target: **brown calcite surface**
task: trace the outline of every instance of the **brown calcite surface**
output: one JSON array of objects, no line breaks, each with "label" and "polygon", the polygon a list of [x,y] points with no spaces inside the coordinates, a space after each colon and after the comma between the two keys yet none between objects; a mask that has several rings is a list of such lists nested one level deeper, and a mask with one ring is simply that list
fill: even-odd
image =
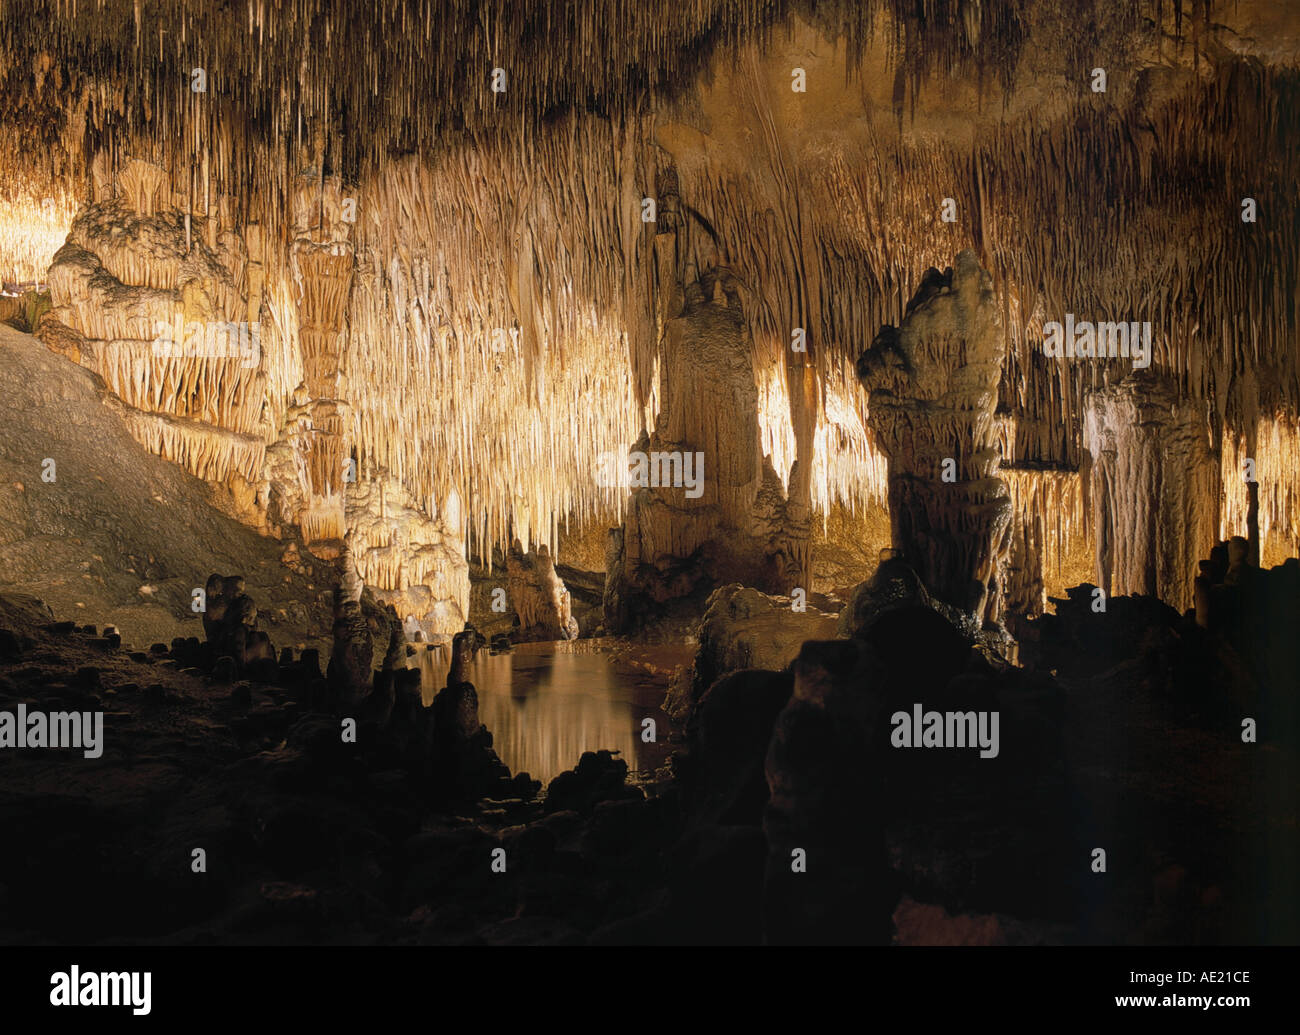
[{"label": "brown calcite surface", "polygon": [[1085,444],[1090,458],[1089,482],[1096,533],[1097,584],[1111,594],[1157,596],[1181,610],[1192,606],[1197,563],[1217,540],[1221,470],[1206,432],[1205,403],[1182,397],[1168,378],[1134,376],[1087,397],[1084,421]]},{"label": "brown calcite surface", "polygon": [[[1300,942],[1300,192],[1300,3],[1262,0],[496,0],[0,0],[0,944],[624,945],[1201,944],[1222,947]],[[51,714],[46,735],[103,719],[102,753],[13,741],[18,715]],[[188,1002],[244,1009],[242,978]],[[159,1018],[172,1011],[177,986],[158,970]],[[290,990],[296,1009],[343,1001]]]},{"label": "brown calcite surface", "polygon": [[519,619],[517,639],[562,640],[576,639],[579,631],[578,623],[572,612],[571,595],[558,575],[547,548],[542,544],[536,552],[524,553],[516,544],[507,556],[508,599]]},{"label": "brown calcite surface", "polygon": [[889,493],[893,543],[936,596],[962,611],[974,626],[1000,617],[1001,599],[996,583],[997,556],[1011,516],[1011,498],[998,473],[1000,454],[995,434],[994,411],[1004,343],[991,279],[971,251],[963,251],[946,273],[929,270],[900,327],[885,327],[858,361],[859,378],[870,394],[868,423],[889,460]]},{"label": "brown calcite surface", "polygon": [[[224,490],[227,510],[273,535],[288,522],[326,560],[353,531],[359,566],[372,546],[389,566],[399,533],[360,532],[348,515],[348,486],[370,482],[416,506],[451,550],[557,549],[562,525],[597,522],[623,528],[623,571],[656,604],[696,588],[673,568],[702,549],[776,593],[817,583],[812,527],[838,507],[884,513],[896,496],[854,362],[881,325],[901,326],[924,271],[969,248],[992,278],[1003,343],[997,391],[997,440],[1012,512],[988,573],[986,612],[1033,616],[1098,535],[1083,502],[1085,399],[1131,372],[1128,360],[1055,362],[1041,353],[1045,323],[1065,317],[1150,322],[1154,366],[1207,406],[1204,431],[1223,470],[1213,535],[1247,534],[1273,562],[1300,549],[1294,290],[1297,154],[1287,139],[1294,102],[1295,19],[1263,3],[1092,5],[1086,19],[1015,0],[917,10],[891,1],[786,7],[701,0],[663,30],[654,14],[599,0],[575,8],[582,46],[560,33],[551,47],[514,6],[491,15],[508,86],[455,63],[483,42],[449,10],[445,38],[398,47],[372,4],[312,0],[285,11],[250,10],[247,32],[177,0],[147,11],[116,0],[92,9],[52,4],[5,43],[0,151],[7,173],[0,241],[0,279],[51,290],[41,340],[106,379],[136,439]],[[714,478],[701,499],[640,498],[595,476],[608,454],[624,454],[643,432],[664,448],[699,447]],[[259,359],[153,356],[157,328],[229,322],[261,327]],[[144,26],[232,55],[222,75],[143,48]],[[411,558],[419,574],[377,588],[400,593],[417,584],[448,616],[462,589],[432,588],[427,563]],[[378,76],[412,77],[412,91],[363,87]],[[317,53],[319,75],[307,82],[290,54]],[[1156,590],[1184,597],[1187,587],[1157,576]],[[1253,490],[1240,475],[1246,459],[1262,474]]]}]

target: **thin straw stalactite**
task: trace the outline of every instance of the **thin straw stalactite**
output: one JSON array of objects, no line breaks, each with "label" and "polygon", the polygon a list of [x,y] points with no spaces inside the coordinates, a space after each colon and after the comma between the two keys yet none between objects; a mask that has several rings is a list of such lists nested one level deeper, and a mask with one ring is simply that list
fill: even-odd
[{"label": "thin straw stalactite", "polygon": [[[95,366],[129,406],[274,442],[304,383],[309,397],[341,404],[319,418],[340,441],[307,463],[308,480],[334,495],[344,442],[365,470],[389,474],[431,515],[455,511],[474,547],[555,541],[561,522],[618,521],[626,496],[595,479],[602,454],[624,450],[656,420],[665,282],[640,206],[669,165],[687,216],[673,246],[739,282],[753,355],[762,444],[785,488],[819,511],[881,505],[885,467],[864,426],[867,402],[852,365],[882,324],[898,323],[923,271],[972,246],[993,275],[1004,306],[1003,460],[1031,471],[1079,471],[1085,396],[1131,371],[1126,361],[1060,365],[1041,356],[1042,324],[1069,312],[1153,323],[1156,366],[1209,405],[1222,426],[1225,471],[1260,427],[1261,524],[1293,541],[1297,475],[1281,428],[1300,407],[1297,335],[1300,330],[1300,154],[1294,146],[1300,74],[1235,59],[1162,100],[1102,102],[1084,92],[957,140],[909,132],[925,90],[964,75],[993,101],[1010,86],[1031,25],[1060,42],[1062,69],[1084,67],[1087,43],[1029,3],[883,0],[814,12],[796,4],[695,0],[666,18],[631,0],[558,7],[422,0],[380,4],[246,1],[232,12],[164,2],[33,0],[30,26],[7,18],[0,30],[0,161],[6,167],[0,257],[26,250],[14,231],[46,197],[46,237],[70,223],[71,201],[125,198],[140,219],[184,219],[182,246],[163,263],[71,223],[70,241],[94,253],[108,278],[146,293],[133,319],[90,289],[69,293],[69,313],[99,343]],[[835,147],[809,149],[774,97],[761,59],[793,17],[812,19],[853,90],[863,86],[865,56],[883,52],[895,77],[893,110],[868,112]],[[162,319],[188,308],[263,324],[261,366],[253,372],[225,359],[165,367],[136,355]],[[702,70],[731,70],[755,153],[671,159],[657,133],[671,119],[689,123]],[[1117,69],[1147,43],[1200,53],[1189,33],[1209,29],[1212,6],[1083,4],[1098,34],[1114,42]],[[338,205],[346,194],[357,204],[350,253],[302,251],[306,206]],[[39,281],[40,250],[33,265],[3,270],[5,280]],[[812,346],[792,365],[793,328],[806,328]],[[1267,216],[1251,226],[1238,217],[1245,196]],[[964,217],[953,225],[937,217],[946,196]],[[1239,527],[1239,504],[1225,502],[1224,531]],[[199,282],[179,304],[161,298]]]}]

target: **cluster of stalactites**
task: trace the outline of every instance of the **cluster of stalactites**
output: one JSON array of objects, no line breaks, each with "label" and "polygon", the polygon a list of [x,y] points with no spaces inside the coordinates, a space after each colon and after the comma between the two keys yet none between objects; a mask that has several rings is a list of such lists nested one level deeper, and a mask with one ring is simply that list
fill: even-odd
[{"label": "cluster of stalactites", "polygon": [[633,129],[581,118],[532,149],[518,142],[449,154],[432,165],[412,160],[392,163],[362,187],[358,207],[358,267],[349,322],[354,344],[343,359],[354,419],[351,431],[360,466],[387,468],[415,497],[435,508],[453,493],[473,503],[469,536],[478,544],[554,542],[561,520],[616,517],[625,494],[602,478],[610,454],[624,452],[648,419],[646,399],[638,398],[631,366],[654,332],[646,311],[648,284],[641,266],[649,232],[640,217],[641,153]]},{"label": "cluster of stalactites", "polygon": [[1090,394],[1085,402],[1084,431],[1097,567],[1097,585],[1113,595],[1156,595],[1178,609],[1192,606],[1192,586],[1198,563],[1217,539],[1220,472],[1210,442],[1207,404],[1181,395],[1170,376],[1149,373],[1130,377],[1119,384]]},{"label": "cluster of stalactites", "polygon": [[[252,4],[237,22],[192,5],[93,5],[57,3],[0,42],[35,72],[37,100],[63,90],[58,142],[71,177],[95,138],[126,154],[146,142],[157,161],[102,160],[87,172],[146,220],[187,212],[186,252],[218,255],[229,276],[203,287],[216,312],[268,305],[263,338],[266,409],[257,424],[257,389],[235,364],[191,395],[225,400],[213,420],[266,437],[304,381],[315,454],[304,457],[304,477],[328,504],[307,515],[312,536],[334,537],[343,458],[389,471],[432,512],[456,492],[481,543],[553,541],[563,519],[617,518],[623,494],[597,483],[602,459],[654,425],[660,331],[652,241],[658,230],[641,222],[642,198],[655,195],[665,210],[648,123],[660,99],[637,93],[638,114],[540,116],[566,99],[619,94],[608,74],[610,47],[677,82],[690,81],[692,45],[715,26],[731,26],[744,54],[761,48],[747,32],[775,13],[698,3],[663,24],[631,2],[585,5],[565,28],[508,5],[464,22],[464,6],[408,3],[389,19],[369,5]],[[881,324],[900,321],[920,271],[970,244],[995,277],[1008,347],[1000,396],[1017,415],[1005,458],[1078,467],[1086,393],[1126,375],[1126,363],[1050,363],[1040,353],[1042,322],[1070,312],[1153,322],[1157,365],[1224,414],[1241,409],[1251,381],[1237,374],[1272,363],[1271,394],[1248,405],[1296,413],[1297,223],[1296,74],[1239,64],[1140,112],[1089,98],[1063,117],[1015,119],[968,144],[864,133],[813,159],[793,148],[756,76],[736,96],[738,116],[754,127],[755,151],[739,163],[707,153],[677,171],[673,187],[695,213],[673,232],[702,258],[736,272],[753,345],[763,447],[788,492],[795,458],[812,507],[880,501],[885,494],[881,454],[851,418],[864,410],[850,361]],[[325,168],[347,168],[359,183],[351,341],[331,373],[331,321],[301,320],[314,291],[346,293],[340,272],[314,268],[297,241],[328,249],[345,199]],[[985,4],[957,19],[944,9],[898,20],[909,72],[929,53],[941,67],[993,44],[1015,4]],[[100,262],[124,285],[176,291],[169,264],[136,263],[130,252],[106,248]],[[103,366],[127,398],[172,397],[153,371],[137,377],[118,349],[105,349]],[[1286,480],[1260,483],[1271,530],[1289,522]],[[126,341],[92,299],[77,320]],[[244,257],[225,235],[230,226],[268,228],[244,241]],[[936,216],[943,196],[952,197],[961,220],[947,225]],[[804,329],[809,349],[792,363],[791,333]],[[1261,220],[1243,224],[1238,204],[1254,198]],[[168,416],[189,419],[193,411],[150,403]],[[393,163],[393,144],[424,156]],[[492,92],[494,67],[506,72],[505,93]],[[446,80],[425,74],[430,66],[457,70]],[[194,90],[193,69],[204,69],[206,91]],[[380,78],[412,89],[379,90]]]},{"label": "cluster of stalactites", "polygon": [[121,403],[129,429],[146,447],[203,478],[229,484],[245,497],[261,476],[265,444],[273,432],[265,414],[266,385],[261,366],[260,330],[249,314],[260,306],[248,297],[261,241],[224,221],[216,210],[193,212],[171,188],[164,171],[142,160],[123,160],[117,177],[108,177],[106,163],[97,163],[96,201],[79,212],[49,271],[52,308],[43,329],[65,354],[98,373]]},{"label": "cluster of stalactites", "polygon": [[[1275,413],[1257,420],[1250,441],[1244,432],[1230,429],[1224,436],[1221,454],[1221,480],[1223,488],[1223,504],[1219,517],[1218,540],[1226,540],[1234,536],[1250,537],[1253,525],[1257,533],[1259,550],[1258,563],[1271,568],[1288,557],[1300,555],[1300,421],[1293,415]],[[1255,515],[1252,523],[1252,495]]]},{"label": "cluster of stalactites", "polygon": [[345,484],[357,481],[356,462],[348,449],[349,402],[342,374],[349,341],[347,321],[354,271],[354,249],[350,239],[355,201],[338,178],[324,180],[305,174],[300,176],[292,207],[294,236],[287,273],[291,280],[303,376],[301,391],[306,397],[305,421],[298,429],[299,470],[305,473],[304,506],[299,523],[305,542],[326,557],[338,550],[346,532]]}]

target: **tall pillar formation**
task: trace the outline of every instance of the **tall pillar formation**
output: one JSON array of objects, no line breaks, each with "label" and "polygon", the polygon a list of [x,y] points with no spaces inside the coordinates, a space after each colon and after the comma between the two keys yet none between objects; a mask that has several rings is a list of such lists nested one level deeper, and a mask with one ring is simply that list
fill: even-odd
[{"label": "tall pillar formation", "polygon": [[1087,458],[1093,524],[1095,529],[1097,585],[1114,595],[1153,595],[1182,610],[1192,606],[1197,566],[1218,540],[1220,467],[1209,440],[1207,403],[1185,398],[1170,378],[1143,370],[1115,385],[1090,393],[1085,399],[1083,437]]},{"label": "tall pillar formation", "polygon": [[338,555],[345,534],[344,491],[346,449],[345,432],[347,405],[339,378],[346,339],[346,322],[354,265],[353,246],[349,239],[352,224],[343,217],[345,199],[340,181],[303,175],[294,196],[291,265],[308,410],[308,433],[301,438],[301,468],[306,475],[304,512],[298,517],[303,538],[314,553],[327,558]]},{"label": "tall pillar formation", "polygon": [[[780,595],[809,584],[810,509],[798,500],[796,488],[807,481],[796,464],[789,477],[790,494],[762,449],[758,389],[754,376],[753,346],[738,279],[724,261],[711,232],[704,232],[679,199],[675,175],[661,172],[655,253],[660,354],[660,408],[654,428],[632,447],[628,481],[633,491],[624,526],[613,531],[607,558],[606,626],[615,630],[637,624],[671,601],[691,597],[701,602],[712,589],[734,581]],[[695,474],[698,485],[665,484],[653,474],[670,471]]]},{"label": "tall pillar formation", "polygon": [[858,377],[869,394],[868,425],[889,462],[888,494],[893,545],[917,573],[931,594],[961,612],[971,636],[1001,617],[1001,593],[997,577],[998,559],[1005,550],[1012,505],[1005,481],[997,476],[1001,456],[994,414],[1005,346],[991,278],[969,249],[958,254],[954,268],[927,270],[899,328],[885,325],[857,362]]}]

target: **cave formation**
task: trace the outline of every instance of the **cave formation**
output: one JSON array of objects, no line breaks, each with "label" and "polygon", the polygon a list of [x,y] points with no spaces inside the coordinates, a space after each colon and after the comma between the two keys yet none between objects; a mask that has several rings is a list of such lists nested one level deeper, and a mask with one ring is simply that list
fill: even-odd
[{"label": "cave formation", "polygon": [[[37,829],[70,793],[89,817],[79,841],[124,897],[84,916],[30,908],[71,871],[54,848],[0,856],[0,940],[310,941],[350,924],[382,943],[880,944],[1271,943],[1300,939],[1296,805],[1300,662],[1300,11],[1253,0],[743,2],[464,5],[446,0],[248,2],[19,0],[0,9],[0,409],[0,710],[105,712],[102,759],[0,743],[4,824]],[[938,730],[925,750],[894,750],[892,715],[1000,715],[993,756]],[[199,892],[176,859],[201,840],[222,860]],[[1102,885],[1090,863],[1099,844],[1120,860]],[[364,907],[342,919],[326,903],[364,890]],[[167,762],[143,773],[131,761],[162,742]],[[500,847],[511,880],[480,880]],[[611,879],[628,891],[612,900],[589,890]]]}]

